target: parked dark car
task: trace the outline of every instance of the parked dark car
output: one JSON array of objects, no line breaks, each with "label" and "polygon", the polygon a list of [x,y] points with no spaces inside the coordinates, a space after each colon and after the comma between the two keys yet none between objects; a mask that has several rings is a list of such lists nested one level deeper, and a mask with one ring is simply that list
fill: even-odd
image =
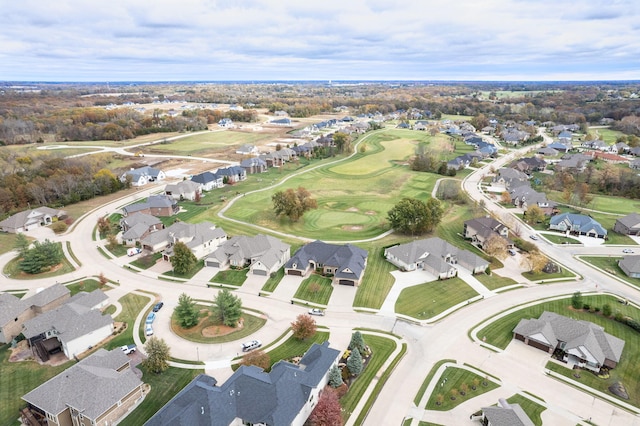
[{"label": "parked dark car", "polygon": [[160,303],[155,304],[153,308],[153,312],[158,312],[163,306],[164,305],[163,302],[158,302]]}]

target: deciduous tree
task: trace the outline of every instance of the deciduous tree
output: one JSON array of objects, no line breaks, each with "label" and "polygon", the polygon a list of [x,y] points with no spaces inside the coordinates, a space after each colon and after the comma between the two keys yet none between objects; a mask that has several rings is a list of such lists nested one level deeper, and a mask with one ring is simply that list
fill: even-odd
[{"label": "deciduous tree", "polygon": [[174,313],[178,322],[181,327],[185,328],[189,328],[194,326],[198,323],[199,317],[199,313],[196,307],[196,303],[191,297],[184,293],[179,296],[178,304],[174,310]]},{"label": "deciduous tree", "polygon": [[420,200],[412,198],[404,198],[399,202],[388,212],[387,217],[393,229],[399,232],[412,235],[419,234],[429,231],[439,224],[443,214],[443,211],[439,201],[435,198],[431,198],[425,203]]},{"label": "deciduous tree", "polygon": [[317,404],[308,419],[308,424],[311,426],[343,426],[343,421],[341,411],[341,407],[335,390],[326,387],[320,396]]},{"label": "deciduous tree", "polygon": [[305,340],[315,335],[317,330],[316,322],[310,315],[306,314],[301,314],[297,316],[295,321],[290,324],[292,328],[294,337],[301,340]]},{"label": "deciduous tree", "polygon": [[537,250],[533,250],[522,256],[521,265],[525,268],[530,272],[536,273],[540,272],[544,268],[548,261],[547,257],[545,256]]},{"label": "deciduous tree", "polygon": [[143,366],[148,369],[148,370],[157,374],[164,372],[169,366],[168,361],[170,357],[170,348],[163,339],[152,336],[145,342],[145,351],[147,354],[147,358],[143,362]]},{"label": "deciduous tree", "polygon": [[262,350],[258,349],[250,352],[243,356],[241,361],[241,365],[251,366],[251,365],[259,367],[266,371],[271,365],[270,357],[267,353]]},{"label": "deciduous tree", "polygon": [[336,132],[333,136],[333,141],[338,151],[342,153],[349,151],[351,147],[351,140],[349,135],[345,133],[341,132]]},{"label": "deciduous tree", "polygon": [[219,321],[230,327],[236,327],[242,314],[242,300],[233,294],[229,290],[225,289],[220,291],[214,299],[214,304],[212,308],[212,311]]},{"label": "deciduous tree", "polygon": [[272,200],[274,207],[274,211],[277,216],[286,216],[292,221],[296,222],[303,216],[306,211],[317,208],[317,202],[305,188],[299,187],[297,190],[289,189],[277,192],[272,196]]},{"label": "deciduous tree", "polygon": [[503,259],[507,257],[507,253],[508,245],[507,241],[502,237],[498,235],[491,235],[484,244],[483,248],[486,253],[498,259]]},{"label": "deciduous tree", "polygon": [[538,205],[534,204],[526,209],[525,217],[525,221],[529,224],[534,225],[541,222],[545,221],[545,215],[542,209]]},{"label": "deciduous tree", "polygon": [[194,267],[197,262],[197,258],[195,256],[188,247],[184,243],[179,241],[173,247],[173,254],[170,259],[173,269],[176,274],[186,274]]}]

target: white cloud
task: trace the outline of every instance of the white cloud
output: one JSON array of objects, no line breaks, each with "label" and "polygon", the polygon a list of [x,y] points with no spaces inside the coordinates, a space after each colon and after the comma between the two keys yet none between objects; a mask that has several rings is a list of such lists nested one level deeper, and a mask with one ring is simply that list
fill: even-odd
[{"label": "white cloud", "polygon": [[638,78],[640,71],[640,46],[639,7],[634,0],[613,1],[585,0],[578,5],[564,0],[469,0],[448,1],[325,0],[321,2],[253,0],[112,0],[108,2],[89,2],[81,0],[63,0],[48,3],[35,0],[23,0],[4,4],[0,23],[0,78],[11,80],[208,79],[326,79],[573,79],[588,76],[599,79]]}]

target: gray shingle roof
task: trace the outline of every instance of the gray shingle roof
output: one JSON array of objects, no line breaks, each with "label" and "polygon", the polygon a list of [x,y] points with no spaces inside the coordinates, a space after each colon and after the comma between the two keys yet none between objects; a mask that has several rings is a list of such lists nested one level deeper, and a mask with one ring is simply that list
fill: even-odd
[{"label": "gray shingle roof", "polygon": [[406,264],[413,264],[422,261],[433,269],[442,273],[448,271],[452,266],[446,261],[445,257],[449,255],[455,256],[462,265],[471,269],[475,266],[487,265],[486,261],[473,253],[460,249],[439,238],[435,237],[426,239],[412,241],[412,242],[391,247],[385,250],[391,255]]},{"label": "gray shingle roof", "polygon": [[338,357],[339,351],[328,347],[328,341],[320,345],[314,344],[301,360],[299,366],[282,361],[274,365],[269,374],[254,366],[242,366],[221,386],[217,388],[215,379],[204,375],[197,377],[152,417],[145,425],[208,426],[228,426],[234,419],[238,418],[245,422],[273,425],[289,425],[307,402],[312,389],[318,386],[321,380]]},{"label": "gray shingle roof", "polygon": [[338,270],[334,275],[338,278],[355,279],[359,279],[364,271],[368,254],[367,251],[350,244],[341,245],[330,244],[317,240],[302,246],[285,265],[286,268],[292,268],[295,263],[298,270],[305,270],[308,266],[310,261],[327,266],[335,266]]},{"label": "gray shingle roof", "polygon": [[30,307],[30,304],[9,293],[0,293],[0,326],[3,326],[18,317],[22,313]]},{"label": "gray shingle roof", "polygon": [[271,236],[259,234],[253,237],[243,236],[235,236],[231,238],[218,248],[211,256],[221,261],[225,261],[228,259],[238,265],[246,263],[253,263],[260,260],[265,266],[270,267],[276,264],[282,258],[284,253],[290,249],[290,246]]},{"label": "gray shingle roof", "polygon": [[110,351],[99,349],[95,353],[69,368],[22,397],[25,401],[36,406],[49,413],[57,414],[66,410],[68,405],[82,412],[84,416],[94,420],[115,405],[127,395],[142,384],[140,380],[129,367],[121,371],[116,371],[129,362],[128,357],[118,349]]},{"label": "gray shingle roof", "polygon": [[529,337],[540,333],[554,349],[560,342],[566,342],[565,352],[584,353],[585,350],[595,358],[601,366],[607,359],[619,362],[626,341],[604,332],[603,328],[587,321],[575,320],[552,312],[544,311],[538,319],[522,319],[514,329],[514,333]]},{"label": "gray shingle roof", "polygon": [[25,302],[30,306],[34,306],[41,307],[58,299],[65,296],[70,294],[69,289],[61,284],[58,283],[46,288],[39,292],[25,299]]},{"label": "gray shingle roof", "polygon": [[534,426],[534,423],[529,418],[519,404],[509,404],[509,408],[506,408],[498,406],[481,408],[485,416],[489,421],[492,426]]},{"label": "gray shingle roof", "polygon": [[640,214],[636,213],[632,213],[630,214],[625,216],[617,219],[617,221],[629,228],[636,228],[640,227]]}]

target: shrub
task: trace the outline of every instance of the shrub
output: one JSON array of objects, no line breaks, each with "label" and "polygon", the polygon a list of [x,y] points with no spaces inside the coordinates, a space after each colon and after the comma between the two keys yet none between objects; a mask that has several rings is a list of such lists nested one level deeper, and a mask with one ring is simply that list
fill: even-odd
[{"label": "shrub", "polygon": [[604,304],[602,307],[602,312],[603,316],[608,317],[610,317],[612,313],[612,309],[610,305],[608,304]]},{"label": "shrub", "polygon": [[57,221],[51,225],[52,230],[57,234],[63,233],[67,231],[68,227],[68,226],[65,222],[61,221]]}]

